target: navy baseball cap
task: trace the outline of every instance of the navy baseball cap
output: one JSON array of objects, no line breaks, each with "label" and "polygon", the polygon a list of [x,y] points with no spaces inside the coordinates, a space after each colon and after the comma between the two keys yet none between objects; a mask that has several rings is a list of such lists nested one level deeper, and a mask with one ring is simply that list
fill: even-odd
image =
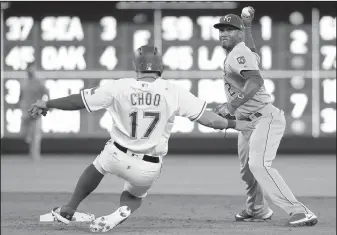
[{"label": "navy baseball cap", "polygon": [[227,25],[232,26],[241,30],[242,29],[244,28],[242,20],[238,15],[232,14],[228,14],[220,18],[219,23],[218,23],[212,26],[217,29],[218,29],[222,27],[227,26]]}]

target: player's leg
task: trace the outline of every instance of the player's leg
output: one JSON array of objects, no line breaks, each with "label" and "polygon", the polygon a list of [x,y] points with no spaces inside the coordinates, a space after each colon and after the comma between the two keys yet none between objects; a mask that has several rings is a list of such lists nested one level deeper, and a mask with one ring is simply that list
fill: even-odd
[{"label": "player's leg", "polygon": [[268,202],[265,200],[264,193],[261,187],[250,170],[248,162],[249,156],[249,140],[252,132],[243,132],[245,133],[240,132],[238,136],[238,154],[240,162],[240,170],[241,178],[246,184],[246,192],[247,198],[246,205],[246,209],[236,215],[235,218],[236,221],[249,221],[257,219],[270,219],[273,212],[269,207]]},{"label": "player's leg", "polygon": [[96,218],[90,225],[90,230],[93,232],[106,232],[125,221],[131,214],[141,206],[143,198],[145,197],[152,186],[160,175],[161,167],[161,162],[157,163],[151,163],[138,159],[136,159],[127,155],[116,148],[113,148],[115,153],[110,160],[116,159],[115,166],[115,171],[118,176],[126,181],[124,188],[120,198],[120,207],[114,212],[108,215]]},{"label": "player's leg", "polygon": [[35,161],[39,161],[41,157],[41,118],[37,118],[31,122],[30,128],[31,133],[30,134],[31,138],[30,138],[31,140],[29,144],[29,150],[31,158]]},{"label": "player's leg", "polygon": [[125,206],[126,206],[131,210],[131,214],[132,213],[138,209],[142,204],[143,197],[137,197],[133,195],[129,192],[126,190],[125,190],[121,193],[120,200],[120,207]]},{"label": "player's leg", "polygon": [[68,203],[60,207],[57,207],[52,210],[52,214],[61,222],[68,224],[72,219],[79,205],[88,195],[95,190],[100,183],[103,178],[105,174],[103,171],[101,172],[96,168],[94,164],[90,164],[84,171],[80,177],[78,181],[74,191]]},{"label": "player's leg", "polygon": [[25,114],[23,114],[21,121],[21,127],[22,135],[24,139],[24,141],[28,144],[29,144],[31,140],[30,139],[30,125],[31,127],[30,123],[31,123],[33,119],[27,115]]},{"label": "player's leg", "polygon": [[77,183],[76,187],[68,203],[60,207],[57,207],[52,210],[52,214],[61,222],[68,224],[71,220],[80,203],[92,192],[97,188],[104,176],[108,171],[103,166],[107,160],[111,155],[108,148],[110,141],[108,141],[104,149],[96,158],[92,164],[91,164],[85,169]]},{"label": "player's leg", "polygon": [[146,196],[148,192],[152,185],[146,186],[135,186],[128,182],[125,182],[124,189],[120,197],[120,204],[118,209],[114,212],[108,215],[96,218],[95,220],[91,222],[90,227],[91,232],[106,232],[110,230],[119,225],[129,218],[130,215],[138,209],[141,205],[143,200]]},{"label": "player's leg", "polygon": [[32,118],[31,117],[27,118],[25,122],[27,126],[26,125],[27,131],[26,136],[25,138],[28,145],[28,151],[30,158],[34,160],[34,153],[35,142],[34,144],[35,138],[34,134],[35,135],[34,131],[36,124],[35,126],[36,121]]},{"label": "player's leg", "polygon": [[[284,133],[285,127],[285,120],[283,112],[278,112],[261,119],[258,123],[251,137],[251,142],[249,165],[252,172],[259,183],[268,195],[272,201],[290,215],[296,215],[294,219],[298,222],[304,224],[301,222],[308,223],[305,225],[313,225],[317,222],[317,218],[310,210],[297,200],[290,189],[276,169],[271,167],[273,161],[276,155],[279,145]],[[307,215],[314,215],[306,219]],[[299,220],[297,215],[301,215]]]}]

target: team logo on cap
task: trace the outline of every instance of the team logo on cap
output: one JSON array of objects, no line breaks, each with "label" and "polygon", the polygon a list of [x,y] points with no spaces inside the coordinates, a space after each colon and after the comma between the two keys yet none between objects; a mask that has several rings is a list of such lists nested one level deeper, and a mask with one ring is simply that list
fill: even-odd
[{"label": "team logo on cap", "polygon": [[225,16],[224,19],[225,21],[230,22],[231,20],[231,16]]},{"label": "team logo on cap", "polygon": [[147,70],[152,70],[152,64],[150,63],[148,63],[146,69]]}]

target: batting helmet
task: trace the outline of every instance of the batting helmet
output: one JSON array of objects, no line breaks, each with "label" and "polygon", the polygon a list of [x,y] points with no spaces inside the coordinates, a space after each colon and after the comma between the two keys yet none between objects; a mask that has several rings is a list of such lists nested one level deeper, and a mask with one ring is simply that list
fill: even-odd
[{"label": "batting helmet", "polygon": [[140,47],[135,51],[135,55],[134,62],[135,71],[140,72],[157,72],[161,75],[163,71],[163,67],[162,58],[158,51],[158,49],[154,46],[145,45]]}]

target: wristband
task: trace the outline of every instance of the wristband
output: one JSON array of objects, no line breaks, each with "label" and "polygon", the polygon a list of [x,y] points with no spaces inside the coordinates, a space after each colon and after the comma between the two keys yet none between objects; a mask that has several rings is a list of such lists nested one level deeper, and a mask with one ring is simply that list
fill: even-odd
[{"label": "wristband", "polygon": [[236,126],[236,121],[232,120],[228,120],[227,118],[228,124],[228,125],[226,129],[232,128],[233,130]]}]

